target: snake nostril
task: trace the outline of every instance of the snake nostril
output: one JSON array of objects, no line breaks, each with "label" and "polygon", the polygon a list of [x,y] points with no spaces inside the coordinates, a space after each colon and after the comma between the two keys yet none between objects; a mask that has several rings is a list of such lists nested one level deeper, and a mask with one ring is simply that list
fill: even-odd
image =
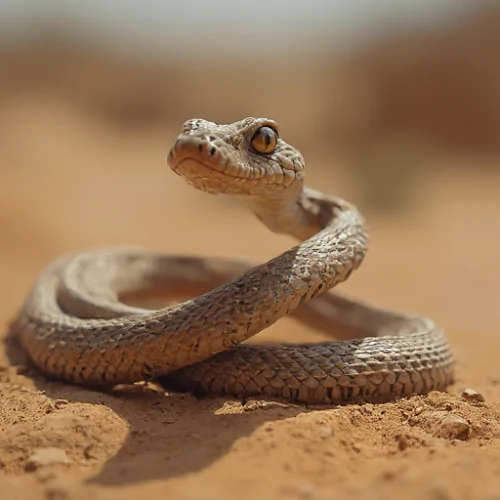
[{"label": "snake nostril", "polygon": [[210,151],[210,156],[213,156],[215,154],[216,150],[215,146],[214,148],[213,146]]},{"label": "snake nostril", "polygon": [[200,153],[202,153],[203,149],[203,144],[199,144],[198,147],[199,154]]}]

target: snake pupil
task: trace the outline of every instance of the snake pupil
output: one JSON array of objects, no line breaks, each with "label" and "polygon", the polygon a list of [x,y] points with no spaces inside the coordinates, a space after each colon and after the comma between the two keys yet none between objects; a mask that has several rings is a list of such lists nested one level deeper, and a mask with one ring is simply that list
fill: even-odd
[{"label": "snake pupil", "polygon": [[253,136],[251,140],[251,145],[255,152],[263,154],[269,154],[273,152],[276,148],[277,144],[278,134],[276,130],[271,127],[267,126],[263,126],[256,131]]}]

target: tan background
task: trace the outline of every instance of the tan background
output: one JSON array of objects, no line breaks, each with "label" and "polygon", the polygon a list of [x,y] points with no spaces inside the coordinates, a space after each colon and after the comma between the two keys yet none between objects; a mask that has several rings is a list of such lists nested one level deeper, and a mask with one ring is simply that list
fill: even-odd
[{"label": "tan background", "polygon": [[[40,269],[61,252],[94,246],[132,244],[168,252],[268,259],[291,246],[291,240],[268,233],[254,218],[232,200],[196,192],[169,171],[164,158],[183,121],[194,116],[228,123],[247,115],[272,117],[280,123],[282,136],[301,149],[308,163],[308,185],[343,196],[359,205],[372,227],[371,250],[364,264],[341,289],[366,300],[431,316],[448,332],[457,360],[457,383],[445,394],[385,405],[314,410],[280,407],[245,412],[239,403],[220,399],[199,401],[188,396],[164,396],[144,390],[117,395],[103,394],[52,382],[12,364],[24,363],[17,352],[0,360],[0,485],[3,498],[136,498],[138,494],[150,498],[326,498],[337,496],[384,498],[500,498],[500,335],[500,270],[500,150],[500,13],[489,9],[428,32],[392,36],[370,42],[347,56],[324,47],[305,54],[267,57],[143,57],[72,46],[57,40],[10,46],[0,54],[0,316],[4,332]],[[420,412],[449,411],[468,420],[472,432],[466,441],[439,438]],[[320,335],[286,319],[259,336],[275,340],[317,340]],[[30,470],[29,458],[39,447],[64,449],[71,462]],[[469,386],[485,395],[486,404],[461,402],[460,389]]]}]

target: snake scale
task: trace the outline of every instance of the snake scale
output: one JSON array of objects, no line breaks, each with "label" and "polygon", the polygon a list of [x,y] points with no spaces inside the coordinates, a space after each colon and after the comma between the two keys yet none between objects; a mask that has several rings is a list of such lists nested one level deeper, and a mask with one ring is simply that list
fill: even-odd
[{"label": "snake scale", "polygon": [[[90,386],[126,384],[155,379],[171,390],[212,396],[223,395],[244,399],[254,396],[302,403],[331,404],[386,401],[446,388],[453,380],[453,358],[445,334],[428,318],[389,311],[336,295],[328,290],[347,279],[362,262],[367,250],[368,234],[363,218],[352,204],[304,186],[305,162],[299,151],[280,138],[276,122],[265,118],[247,118],[231,124],[218,124],[197,118],[187,121],[167,156],[170,168],[193,186],[208,193],[232,195],[244,203],[270,231],[298,238],[301,243],[268,262],[254,265],[239,260],[167,255],[133,247],[105,248],[61,256],[43,270],[13,323],[12,332],[27,352],[33,364],[48,377]],[[243,342],[288,314],[327,331],[338,340],[311,344],[255,345]],[[127,298],[195,294],[200,295],[156,310],[127,304]]]}]

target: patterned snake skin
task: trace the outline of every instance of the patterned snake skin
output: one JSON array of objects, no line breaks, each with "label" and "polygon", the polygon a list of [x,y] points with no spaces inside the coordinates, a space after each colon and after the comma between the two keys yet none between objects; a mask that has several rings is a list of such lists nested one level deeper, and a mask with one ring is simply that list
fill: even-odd
[{"label": "patterned snake skin", "polygon": [[[266,263],[257,265],[242,261],[156,254],[137,248],[108,248],[63,256],[48,266],[41,274],[11,328],[36,367],[50,377],[84,385],[99,386],[158,379],[170,390],[189,391],[201,395],[227,395],[244,399],[252,396],[306,403],[344,404],[362,401],[381,402],[447,388],[453,377],[453,359],[445,336],[430,319],[396,313],[343,298],[326,291],[347,279],[360,265],[366,253],[368,236],[363,219],[353,205],[303,186],[305,163],[299,151],[279,138],[277,123],[267,119],[248,118],[230,125],[221,125],[199,119],[187,121],[168,156],[170,168],[196,188],[211,193],[224,193],[238,198],[273,232],[291,235],[303,242]],[[241,343],[290,313],[306,323],[327,330],[339,340],[314,344],[262,346]],[[157,310],[128,306],[127,298],[194,295],[198,297]]]}]

